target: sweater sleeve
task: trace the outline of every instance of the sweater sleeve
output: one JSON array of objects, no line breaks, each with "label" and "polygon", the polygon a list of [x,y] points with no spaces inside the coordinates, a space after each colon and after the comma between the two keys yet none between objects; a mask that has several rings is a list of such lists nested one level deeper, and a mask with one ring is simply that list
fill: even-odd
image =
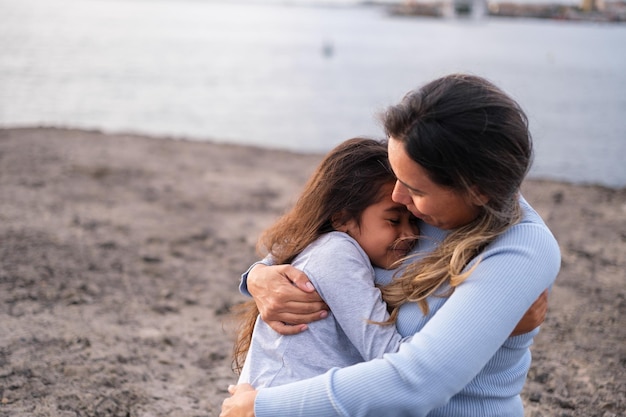
[{"label": "sweater sleeve", "polygon": [[479,263],[469,278],[457,288],[447,301],[412,340],[401,345],[398,352],[387,354],[382,358],[340,369],[333,369],[325,374],[311,379],[259,391],[255,404],[256,417],[297,416],[424,416],[431,410],[445,404],[475,377],[502,345],[524,313],[543,290],[552,284],[559,270],[560,256],[558,245],[545,226],[525,223],[516,225],[484,250]]},{"label": "sweater sleeve", "polygon": [[386,305],[382,299],[380,291],[374,284],[374,270],[367,255],[351,237],[339,232],[332,232],[316,243],[315,250],[311,251],[304,265],[299,262],[293,264],[305,272],[329,307],[332,315],[350,341],[359,352],[364,360],[368,360],[380,357],[385,353],[397,351],[402,340],[395,325],[379,325],[368,321],[382,322],[389,318]]},{"label": "sweater sleeve", "polygon": [[247,277],[250,272],[255,266],[259,264],[263,264],[268,266],[275,265],[270,255],[267,255],[265,258],[252,264],[241,276],[239,286],[239,290],[241,294],[245,296],[252,297],[252,296],[248,290],[247,283]]}]

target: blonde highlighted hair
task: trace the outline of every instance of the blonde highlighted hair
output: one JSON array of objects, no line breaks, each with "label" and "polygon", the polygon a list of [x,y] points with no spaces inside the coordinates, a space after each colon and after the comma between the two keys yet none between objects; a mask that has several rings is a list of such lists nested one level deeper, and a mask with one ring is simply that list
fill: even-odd
[{"label": "blonde highlighted hair", "polygon": [[[480,260],[481,252],[510,227],[521,220],[521,211],[518,196],[520,186],[531,165],[533,153],[527,118],[518,104],[490,82],[480,77],[461,74],[454,74],[433,81],[416,90],[409,92],[398,105],[392,106],[381,116],[388,137],[402,142],[405,151],[415,163],[424,168],[431,181],[458,193],[471,201],[478,194],[487,198],[477,218],[463,226],[451,231],[433,251],[419,260],[408,265],[398,277],[381,290],[391,312],[389,323],[396,321],[400,305],[409,302],[417,302],[424,313],[428,312],[427,297],[434,295],[447,296],[471,274]],[[473,259],[477,261],[470,269],[466,268]]]}]

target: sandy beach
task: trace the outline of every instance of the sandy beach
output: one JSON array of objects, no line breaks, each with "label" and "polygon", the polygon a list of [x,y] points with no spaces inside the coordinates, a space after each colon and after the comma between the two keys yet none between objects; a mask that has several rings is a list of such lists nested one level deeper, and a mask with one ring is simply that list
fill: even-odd
[{"label": "sandy beach", "polygon": [[[256,238],[293,200],[321,157],[235,145],[52,128],[0,129],[0,416],[119,417],[217,417],[227,386],[237,380],[231,369],[232,324],[229,309],[244,299],[238,292],[239,275],[257,258],[254,249]],[[524,196],[540,212],[559,241],[563,259],[561,272],[551,295],[548,317],[532,348],[533,362],[523,394],[527,417],[618,417],[626,412],[626,190],[539,180],[527,180],[523,187]]]}]

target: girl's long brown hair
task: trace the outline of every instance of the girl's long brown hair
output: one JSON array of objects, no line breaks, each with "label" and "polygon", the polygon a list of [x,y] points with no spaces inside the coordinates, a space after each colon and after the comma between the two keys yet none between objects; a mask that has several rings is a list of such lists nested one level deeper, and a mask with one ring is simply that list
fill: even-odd
[{"label": "girl's long brown hair", "polygon": [[[354,138],[345,141],[332,150],[321,162],[306,184],[296,204],[275,223],[262,233],[257,245],[257,251],[262,256],[270,254],[275,264],[289,263],[309,245],[322,235],[334,230],[333,224],[343,224],[352,219],[359,221],[363,212],[367,207],[380,201],[382,186],[395,180],[388,162],[386,143],[372,139]],[[253,330],[258,314],[258,310],[253,300],[240,305],[237,309],[240,323],[234,348],[233,367],[238,373],[243,366],[251,342]]]}]

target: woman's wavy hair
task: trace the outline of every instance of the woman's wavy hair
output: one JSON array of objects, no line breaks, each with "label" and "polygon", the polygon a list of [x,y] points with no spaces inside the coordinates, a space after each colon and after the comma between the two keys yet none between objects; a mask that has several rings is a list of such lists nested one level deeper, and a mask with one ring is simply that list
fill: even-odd
[{"label": "woman's wavy hair", "polygon": [[485,247],[522,218],[518,195],[520,186],[531,165],[533,153],[527,118],[518,104],[492,83],[480,77],[461,74],[453,74],[433,81],[407,94],[399,104],[389,107],[381,116],[387,136],[403,143],[404,149],[413,161],[423,167],[432,182],[455,191],[470,201],[476,201],[476,196],[487,197],[487,201],[481,208],[479,216],[468,224],[451,231],[435,250],[407,266],[398,277],[381,290],[391,312],[389,323],[395,322],[399,307],[406,302],[417,302],[424,313],[428,312],[427,296],[434,295],[447,296],[470,275],[477,263],[471,268],[467,268],[470,261],[478,257]]},{"label": "woman's wavy hair", "polygon": [[[257,251],[262,256],[270,254],[276,264],[289,263],[309,245],[322,235],[334,230],[333,224],[343,224],[353,219],[359,224],[363,212],[367,207],[380,201],[383,196],[383,186],[394,182],[395,178],[389,165],[386,142],[364,138],[353,138],[345,141],[333,149],[321,162],[306,184],[299,198],[293,207],[262,234],[257,244]],[[238,309],[239,326],[233,354],[233,369],[240,372],[250,346],[253,330],[258,314],[258,310],[254,301],[241,304]]]}]

